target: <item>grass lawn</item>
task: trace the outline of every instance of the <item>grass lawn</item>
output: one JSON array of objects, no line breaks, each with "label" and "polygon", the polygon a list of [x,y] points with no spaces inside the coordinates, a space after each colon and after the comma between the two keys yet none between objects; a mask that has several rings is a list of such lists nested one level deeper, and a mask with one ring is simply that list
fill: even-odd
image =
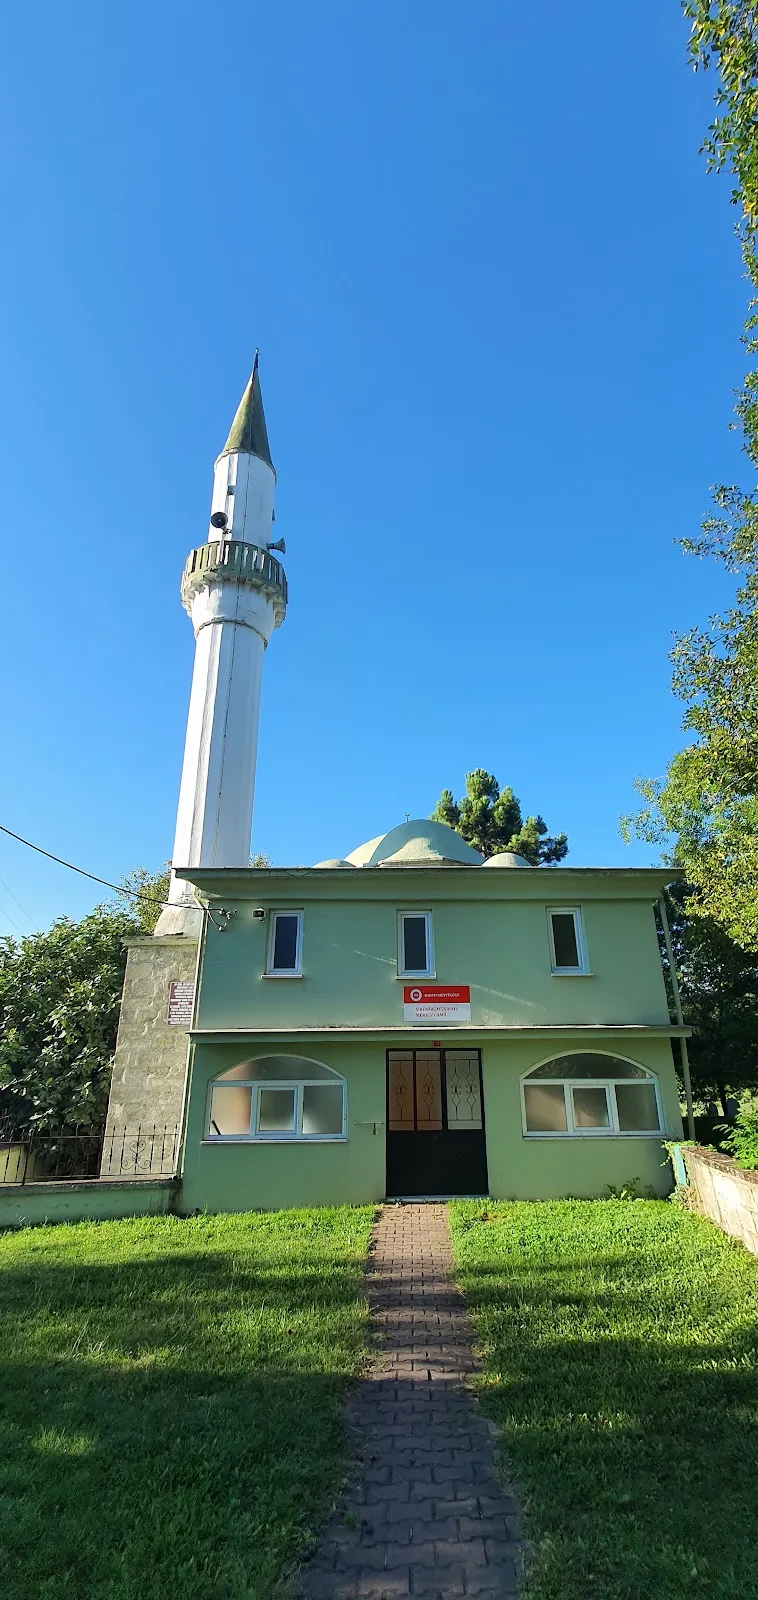
[{"label": "grass lawn", "polygon": [[123,1221],[34,1229],[0,1236],[0,1582],[3,1600],[170,1600],[274,1600],[281,1579],[327,1513],[344,1465],[340,1410],[346,1383],[363,1357],[367,1311],[360,1277],[373,1211],[343,1208],[261,1215]]},{"label": "grass lawn", "polygon": [[709,1223],[662,1202],[579,1201],[532,1204],[460,1203],[450,1208],[458,1277],[467,1297],[486,1364],[481,1398],[501,1429],[503,1447],[527,1505],[527,1536],[532,1543],[528,1600],[755,1600],[758,1595],[758,1262]]}]

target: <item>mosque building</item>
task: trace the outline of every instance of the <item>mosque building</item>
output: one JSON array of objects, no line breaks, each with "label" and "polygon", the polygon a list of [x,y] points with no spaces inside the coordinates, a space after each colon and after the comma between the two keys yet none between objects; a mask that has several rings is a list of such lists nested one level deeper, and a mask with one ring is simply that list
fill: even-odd
[{"label": "mosque building", "polygon": [[671,1041],[688,1031],[670,1017],[654,914],[671,869],[534,867],[509,852],[485,859],[452,829],[431,820],[406,821],[338,858],[298,867],[249,866],[264,650],[286,615],[287,585],[274,524],[274,483],[257,360],[215,469],[207,541],[189,553],[180,592],[196,642],[168,903],[151,938],[130,941],[108,1116],[109,1126],[177,1125],[180,1130],[182,1211],[220,1211],[461,1194],[514,1198],[599,1195],[627,1183],[666,1192],[663,1140],[681,1138],[682,1125]]}]

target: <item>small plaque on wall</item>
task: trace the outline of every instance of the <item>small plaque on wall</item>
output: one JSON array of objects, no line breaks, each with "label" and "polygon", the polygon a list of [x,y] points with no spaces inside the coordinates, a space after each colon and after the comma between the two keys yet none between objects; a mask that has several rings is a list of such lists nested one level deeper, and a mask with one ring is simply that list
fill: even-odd
[{"label": "small plaque on wall", "polygon": [[194,982],[190,980],[178,980],[170,982],[168,994],[167,1021],[168,1025],[189,1027],[192,1019],[192,1010],[194,991]]}]

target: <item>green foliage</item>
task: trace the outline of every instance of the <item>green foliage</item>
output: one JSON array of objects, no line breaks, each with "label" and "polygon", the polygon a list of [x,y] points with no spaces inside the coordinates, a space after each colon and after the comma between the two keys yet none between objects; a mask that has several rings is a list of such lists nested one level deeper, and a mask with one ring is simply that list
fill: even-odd
[{"label": "green foliage", "polygon": [[167,900],[172,865],[167,861],[159,872],[153,873],[143,867],[137,868],[122,879],[122,897],[126,908],[135,919],[138,926],[135,931],[145,936],[152,935],[162,909],[162,903]]},{"label": "green foliage", "polygon": [[649,1185],[642,1185],[638,1177],[629,1180],[618,1186],[606,1185],[608,1199],[616,1201],[635,1201],[639,1199],[653,1198],[653,1191]]},{"label": "green foliage", "polygon": [[316,1536],[344,1481],[346,1441],[341,1414],[345,1393],[365,1355],[367,1307],[362,1275],[373,1209],[344,1208],[236,1216],[148,1219],[30,1229],[0,1237],[0,1299],[4,1369],[0,1398],[0,1537],[3,1600],[169,1600],[273,1600],[295,1592],[285,1582]]},{"label": "green foliage", "polygon": [[751,1170],[758,1170],[758,1105],[754,1104],[742,1107],[732,1128],[722,1141],[721,1147],[730,1153],[740,1167]]},{"label": "green foliage", "polygon": [[705,525],[703,536],[692,548],[713,555],[743,576],[732,608],[722,617],[712,617],[708,630],[694,629],[676,641],[672,655],[674,692],[687,706],[683,727],[694,732],[697,740],[675,755],[664,780],[638,780],[637,787],[646,803],[636,817],[624,819],[624,831],[663,845],[674,836],[676,859],[694,890],[690,912],[710,917],[747,950],[758,951],[758,505],[747,512],[745,498],[721,489],[717,495],[723,505],[732,504],[731,518]]},{"label": "green foliage", "polygon": [[461,1222],[476,1218],[476,1202],[450,1206],[456,1267],[483,1359],[483,1370],[476,1380],[483,1406],[499,1426],[501,1447],[527,1508],[527,1573],[524,1594],[535,1600],[755,1600],[758,1529],[758,1262],[708,1221],[663,1202],[600,1201],[490,1204],[490,1221],[463,1229]]},{"label": "green foliage", "polygon": [[[666,905],[685,1021],[694,1031],[688,1047],[694,1099],[707,1102],[718,1098],[723,1114],[727,1115],[727,1098],[758,1086],[758,956],[737,944],[714,918],[704,914],[692,915],[693,893],[686,885],[672,885],[666,893]],[[668,964],[664,943],[661,937],[661,955],[666,972]]]},{"label": "green foliage", "polygon": [[102,1121],[106,1110],[126,962],[125,939],[152,933],[168,883],[167,869],[157,875],[139,868],[123,881],[122,903],[102,904],[78,922],[65,917],[56,920],[49,930],[19,939],[0,938],[0,1113],[19,1124],[31,1121],[58,1128],[80,1124],[93,1125]]},{"label": "green foliage", "polygon": [[[696,739],[674,757],[663,780],[640,780],[637,786],[645,805],[635,817],[625,819],[624,829],[656,844],[675,840],[675,856],[697,894],[691,909],[713,919],[747,950],[758,950],[758,550],[758,491],[722,485],[714,490],[715,514],[705,521],[700,538],[682,541],[686,551],[718,560],[739,578],[734,606],[724,615],[712,617],[706,629],[695,628],[675,641],[673,690],[687,707],[682,727]],[[693,24],[689,51],[695,68],[717,67],[716,116],[703,146],[711,169],[729,168],[736,179],[732,199],[741,212],[738,230],[748,277],[758,287],[756,232],[758,225],[758,21],[755,4],[742,0],[684,0],[684,12]],[[736,412],[746,454],[753,465],[758,464],[758,371],[748,371],[737,400]],[[745,341],[749,354],[756,354],[757,302],[752,301],[747,319]]]},{"label": "green foliage", "polygon": [[709,130],[703,147],[708,159],[709,170],[731,169],[736,182],[731,200],[741,211],[740,231],[744,250],[749,253],[753,246],[758,225],[758,21],[754,0],[683,0],[684,15],[691,21],[690,57],[696,70],[716,63],[720,79],[715,96],[718,114]]},{"label": "green foliage", "polygon": [[524,822],[518,800],[510,787],[501,789],[495,777],[482,768],[466,774],[466,795],[457,803],[449,789],[444,790],[431,816],[433,820],[444,823],[458,831],[465,840],[487,857],[507,851],[519,853],[532,865],[551,864],[562,860],[568,852],[567,836],[563,834],[551,837],[541,816],[529,816]]}]

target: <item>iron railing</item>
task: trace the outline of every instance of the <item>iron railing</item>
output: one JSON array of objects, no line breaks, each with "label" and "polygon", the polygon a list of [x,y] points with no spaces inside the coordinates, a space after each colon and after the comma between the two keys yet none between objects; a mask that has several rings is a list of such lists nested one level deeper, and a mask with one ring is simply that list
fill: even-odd
[{"label": "iron railing", "polygon": [[113,1124],[100,1129],[78,1127],[60,1132],[30,1127],[10,1130],[6,1127],[0,1136],[0,1185],[22,1185],[33,1182],[76,1181],[106,1177],[172,1176],[175,1170],[178,1142],[177,1126],[142,1124],[135,1129]]}]

